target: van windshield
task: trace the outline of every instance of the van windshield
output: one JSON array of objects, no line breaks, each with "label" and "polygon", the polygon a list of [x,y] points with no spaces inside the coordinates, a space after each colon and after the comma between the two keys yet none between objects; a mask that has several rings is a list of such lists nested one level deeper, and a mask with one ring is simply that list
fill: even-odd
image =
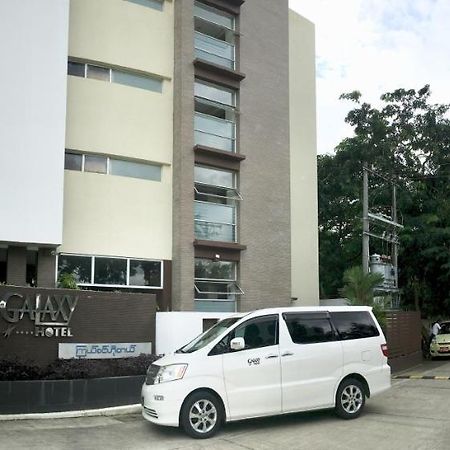
[{"label": "van windshield", "polygon": [[225,319],[219,322],[209,329],[197,337],[192,341],[183,347],[177,350],[175,353],[191,353],[196,351],[206,346],[224,332],[228,328],[242,318],[240,317],[234,317]]}]

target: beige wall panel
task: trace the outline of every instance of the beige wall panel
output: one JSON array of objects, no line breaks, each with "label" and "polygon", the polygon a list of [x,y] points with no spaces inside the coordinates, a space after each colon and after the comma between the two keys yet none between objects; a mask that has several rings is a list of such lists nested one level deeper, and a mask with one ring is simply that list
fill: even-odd
[{"label": "beige wall panel", "polygon": [[171,82],[165,80],[162,94],[137,88],[96,80],[68,76],[68,87],[66,148],[123,156],[170,164],[172,160],[172,150],[173,106]]},{"label": "beige wall panel", "polygon": [[149,181],[117,176],[66,171],[65,176],[63,245],[58,248],[59,252],[161,259],[171,259],[172,225],[172,195],[170,183]]},{"label": "beige wall panel", "polygon": [[318,250],[317,170],[316,151],[315,45],[314,40],[314,25],[294,12],[290,11],[289,18],[289,29],[290,125],[291,179],[291,245],[292,297],[297,298],[296,305],[319,305]]},{"label": "beige wall panel", "polygon": [[173,14],[173,3],[165,0],[163,11],[159,11],[154,9],[122,0],[71,0],[70,5],[69,56],[132,68],[171,78],[173,71],[173,47],[174,37]]}]

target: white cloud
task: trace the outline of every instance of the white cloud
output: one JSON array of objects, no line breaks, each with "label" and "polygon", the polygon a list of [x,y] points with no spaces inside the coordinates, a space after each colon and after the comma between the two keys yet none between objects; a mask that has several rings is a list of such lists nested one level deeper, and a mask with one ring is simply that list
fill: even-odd
[{"label": "white cloud", "polygon": [[431,85],[433,102],[450,104],[450,28],[447,23],[450,16],[450,0],[359,0],[290,0],[290,7],[316,24],[317,103],[318,115],[318,153],[332,152],[341,139],[352,134],[351,128],[343,122],[352,104],[337,99],[341,93],[356,90],[361,91],[365,100],[377,104],[381,94],[400,87],[418,89],[427,84]]}]

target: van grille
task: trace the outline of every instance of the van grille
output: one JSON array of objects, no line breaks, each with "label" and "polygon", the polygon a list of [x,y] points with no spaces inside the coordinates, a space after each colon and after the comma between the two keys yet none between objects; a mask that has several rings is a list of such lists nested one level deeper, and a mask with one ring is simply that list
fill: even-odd
[{"label": "van grille", "polygon": [[149,409],[151,408],[144,407],[144,409],[145,413],[152,417],[157,419],[158,417],[158,416],[155,410],[153,409]]}]

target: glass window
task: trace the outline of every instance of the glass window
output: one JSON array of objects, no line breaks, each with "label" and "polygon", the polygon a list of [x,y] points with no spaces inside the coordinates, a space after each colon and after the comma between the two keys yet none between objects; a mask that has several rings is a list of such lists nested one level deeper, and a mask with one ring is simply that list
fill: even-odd
[{"label": "glass window", "polygon": [[293,342],[297,344],[308,344],[332,341],[335,341],[335,335],[331,325],[330,320],[326,317],[320,317],[320,315],[287,313],[282,315],[286,323]]},{"label": "glass window", "polygon": [[80,256],[59,254],[58,259],[58,274],[66,273],[73,274],[77,282],[81,284],[91,284],[91,270],[92,258],[88,256]]},{"label": "glass window", "polygon": [[81,171],[82,169],[82,156],[83,155],[74,153],[66,152],[65,155],[65,169],[70,170]]},{"label": "glass window", "polygon": [[110,70],[111,69],[103,67],[89,64],[87,66],[87,77],[89,78],[106,81],[110,82]]},{"label": "glass window", "polygon": [[236,263],[228,261],[215,261],[207,259],[197,258],[195,260],[195,278],[198,279],[235,280],[236,274]]},{"label": "glass window", "polygon": [[210,167],[194,166],[194,174],[195,182],[197,182],[215,186],[221,186],[231,188],[235,188],[235,176],[234,172],[217,169],[209,168]]},{"label": "glass window", "polygon": [[90,172],[106,174],[107,170],[107,157],[89,155],[85,155],[85,159],[84,170],[86,172]]},{"label": "glass window", "polygon": [[163,8],[163,1],[165,0],[126,0],[129,1],[129,2],[148,7],[154,9],[158,10],[162,10]]},{"label": "glass window", "polygon": [[234,30],[235,25],[234,21],[234,17],[229,14],[207,6],[199,2],[195,2],[194,7],[194,16],[200,18],[204,20],[229,29]]},{"label": "glass window", "polygon": [[162,80],[148,76],[139,75],[113,69],[112,72],[112,82],[120,84],[135,87],[143,89],[161,93],[162,91]]},{"label": "glass window", "polygon": [[196,81],[194,85],[194,92],[195,96],[199,97],[230,106],[235,106],[235,92],[232,90],[224,88],[207,83]]},{"label": "glass window", "polygon": [[117,285],[125,285],[127,278],[127,259],[97,257],[95,257],[94,278],[94,284]]},{"label": "glass window", "polygon": [[131,260],[130,260],[130,264],[129,285],[134,286],[146,286],[161,287],[161,261]]},{"label": "glass window", "polygon": [[365,311],[356,311],[354,312],[331,312],[330,314],[332,321],[336,328],[342,340],[357,339],[378,336],[379,332],[369,312]]},{"label": "glass window", "polygon": [[161,167],[154,165],[114,159],[110,159],[110,174],[114,175],[130,177],[144,179],[156,181],[161,181]]},{"label": "glass window", "polygon": [[68,64],[68,75],[76,76],[81,77],[85,77],[85,65],[84,63],[80,63],[69,61]]},{"label": "glass window", "polygon": [[211,354],[231,353],[230,344],[231,340],[236,337],[240,337],[244,338],[245,344],[243,351],[267,346],[278,345],[278,315],[274,316],[268,316],[249,320],[238,326],[233,330],[223,339],[215,347],[211,352]]}]

